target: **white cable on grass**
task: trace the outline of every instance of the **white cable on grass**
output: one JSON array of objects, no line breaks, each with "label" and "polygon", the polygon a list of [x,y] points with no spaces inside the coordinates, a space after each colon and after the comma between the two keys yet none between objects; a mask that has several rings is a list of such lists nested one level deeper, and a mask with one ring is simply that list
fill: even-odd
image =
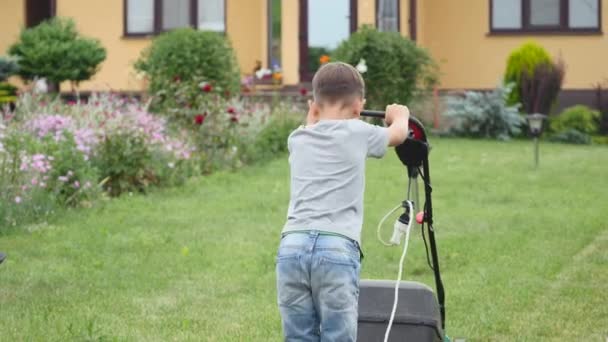
[{"label": "white cable on grass", "polygon": [[393,246],[393,244],[387,243],[382,239],[381,234],[381,228],[384,223],[388,217],[394,213],[397,210],[403,206],[399,205],[390,211],[381,219],[377,228],[377,237],[380,242],[386,246],[391,247],[389,246]]},{"label": "white cable on grass", "polygon": [[[401,282],[403,266],[405,259],[407,251],[410,233],[410,230],[413,218],[413,208],[412,204],[409,200],[408,202],[410,217],[407,227],[406,232],[405,242],[403,252],[399,263],[399,267],[397,281],[395,287],[395,296],[392,310],[390,318],[387,329],[385,335],[384,342],[388,342],[388,340],[396,312],[398,301],[398,297],[400,282]],[[395,208],[391,213],[395,211]],[[381,242],[384,243],[384,241]]]}]

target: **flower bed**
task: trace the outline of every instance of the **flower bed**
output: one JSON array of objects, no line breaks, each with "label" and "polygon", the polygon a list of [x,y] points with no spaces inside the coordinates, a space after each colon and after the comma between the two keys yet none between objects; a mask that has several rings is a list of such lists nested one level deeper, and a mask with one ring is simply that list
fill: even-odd
[{"label": "flower bed", "polygon": [[222,169],[233,169],[255,162],[268,159],[286,149],[286,137],[301,120],[290,114],[297,110],[293,106],[279,105],[273,111],[269,106],[247,100],[227,99],[203,92],[208,97],[194,106],[180,107],[180,114],[168,112],[163,115],[151,114],[142,102],[109,94],[93,94],[86,103],[64,102],[29,93],[20,96],[16,112],[5,112],[0,120],[0,226],[15,225],[45,217],[62,207],[89,207],[103,195],[117,196],[126,192],[146,192],[151,186],[168,186],[181,184],[190,176]]}]

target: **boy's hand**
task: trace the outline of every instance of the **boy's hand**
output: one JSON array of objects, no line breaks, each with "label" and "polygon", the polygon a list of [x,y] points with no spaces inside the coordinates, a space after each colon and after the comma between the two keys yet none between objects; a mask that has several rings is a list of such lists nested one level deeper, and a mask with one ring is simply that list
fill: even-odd
[{"label": "boy's hand", "polygon": [[386,107],[385,117],[385,121],[389,126],[392,125],[395,120],[398,119],[409,121],[410,113],[408,107],[401,105],[393,104]]},{"label": "boy's hand", "polygon": [[386,123],[390,126],[388,127],[389,135],[389,146],[396,146],[402,144],[406,139],[408,135],[409,123],[409,117],[410,115],[409,110],[406,106],[394,104],[387,106],[386,110],[385,119]]}]

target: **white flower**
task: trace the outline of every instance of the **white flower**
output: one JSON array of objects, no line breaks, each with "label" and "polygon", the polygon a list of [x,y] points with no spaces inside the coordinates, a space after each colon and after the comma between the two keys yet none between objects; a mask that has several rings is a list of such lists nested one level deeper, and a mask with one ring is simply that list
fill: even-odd
[{"label": "white flower", "polygon": [[36,79],[34,86],[34,92],[39,94],[43,94],[48,92],[48,86],[45,78],[41,78],[37,80]]},{"label": "white flower", "polygon": [[175,167],[175,164],[171,162],[169,164],[168,162],[168,167],[172,169]]},{"label": "white flower", "polygon": [[365,59],[361,58],[359,62],[356,67],[356,69],[360,72],[358,73],[365,74],[363,73],[367,72],[367,67]]},{"label": "white flower", "polygon": [[267,75],[271,75],[272,73],[272,71],[268,69],[261,69],[257,71],[256,72],[255,74],[258,79],[262,79],[263,77]]}]

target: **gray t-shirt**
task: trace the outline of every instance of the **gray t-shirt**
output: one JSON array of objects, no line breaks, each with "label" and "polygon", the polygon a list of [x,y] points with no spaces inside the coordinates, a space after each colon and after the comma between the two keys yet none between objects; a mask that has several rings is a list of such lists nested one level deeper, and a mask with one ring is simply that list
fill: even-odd
[{"label": "gray t-shirt", "polygon": [[306,230],[315,230],[342,235],[352,239],[360,243],[360,239],[363,219],[363,201],[365,182],[365,162],[367,157],[381,158],[387,150],[389,139],[387,128],[369,124],[358,119],[347,120],[322,120],[311,126],[297,128],[288,138],[289,159],[291,174],[291,194],[286,223],[282,233]]}]

